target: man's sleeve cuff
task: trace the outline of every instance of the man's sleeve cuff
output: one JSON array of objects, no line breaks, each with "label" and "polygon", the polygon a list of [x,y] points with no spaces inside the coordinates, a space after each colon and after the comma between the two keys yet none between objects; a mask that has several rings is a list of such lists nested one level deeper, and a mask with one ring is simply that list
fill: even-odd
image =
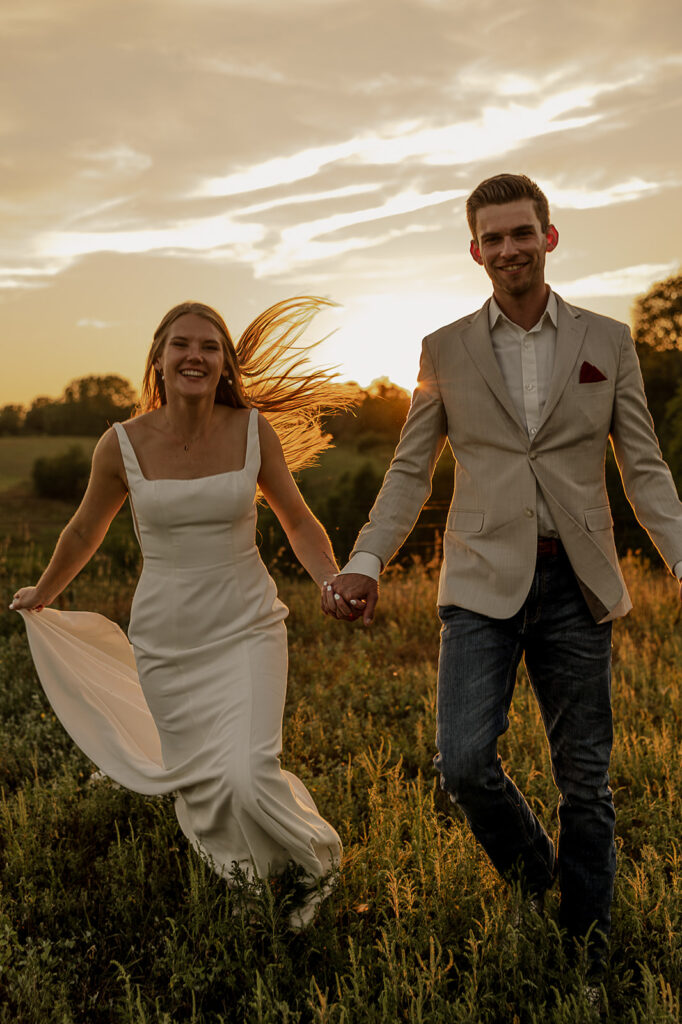
[{"label": "man's sleeve cuff", "polygon": [[682,581],[682,560],[678,560],[673,567],[673,572],[679,581]]},{"label": "man's sleeve cuff", "polygon": [[[356,573],[368,576],[378,581],[382,566],[381,560],[375,555],[369,552],[364,552],[360,551],[351,557],[347,564],[340,570],[340,574]],[[682,568],[682,561],[680,565]]]}]

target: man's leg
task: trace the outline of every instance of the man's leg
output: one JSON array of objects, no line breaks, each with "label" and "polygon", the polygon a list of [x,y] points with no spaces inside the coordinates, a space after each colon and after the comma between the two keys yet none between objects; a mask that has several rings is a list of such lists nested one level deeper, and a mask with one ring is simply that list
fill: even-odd
[{"label": "man's leg", "polygon": [[593,956],[603,953],[610,929],[610,913],[616,862],[614,839],[615,816],[608,772],[613,737],[610,692],[611,623],[596,624],[588,609],[566,556],[543,559],[543,586],[535,621],[527,628],[525,664],[540,707],[550,746],[553,774],[561,795],[559,806],[560,833],[558,863],[561,894],[560,922],[572,937],[582,938],[595,925],[604,938],[595,937]]},{"label": "man's leg", "polygon": [[554,848],[551,840],[517,788],[503,770],[497,752],[497,738],[509,727],[508,713],[522,649],[523,611],[510,619],[497,620],[454,606],[440,608],[442,626],[439,665],[437,755],[433,762],[441,774],[441,786],[463,810],[474,834],[501,875],[508,879],[517,876],[528,894],[542,894],[551,884],[554,872]]}]

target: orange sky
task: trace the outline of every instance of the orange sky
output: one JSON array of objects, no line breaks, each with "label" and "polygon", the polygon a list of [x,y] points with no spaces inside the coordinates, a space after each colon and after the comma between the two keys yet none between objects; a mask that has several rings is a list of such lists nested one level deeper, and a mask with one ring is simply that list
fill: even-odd
[{"label": "orange sky", "polygon": [[679,1],[549,4],[541,0],[519,0],[511,6],[488,0],[215,0],[24,0],[0,12],[3,49],[1,282],[4,372],[0,378],[0,404],[59,394],[70,379],[90,373],[119,373],[137,385],[152,332],[167,308],[188,297],[206,301],[221,310],[236,337],[255,314],[276,300],[300,293],[325,294],[343,305],[318,320],[320,334],[339,328],[319,354],[363,385],[382,374],[409,388],[414,381],[421,336],[478,306],[488,295],[487,277],[469,258],[463,199],[482,178],[502,170],[526,171],[548,193],[561,244],[548,260],[548,279],[568,300],[628,320],[633,297],[680,267],[682,215],[682,19]]}]

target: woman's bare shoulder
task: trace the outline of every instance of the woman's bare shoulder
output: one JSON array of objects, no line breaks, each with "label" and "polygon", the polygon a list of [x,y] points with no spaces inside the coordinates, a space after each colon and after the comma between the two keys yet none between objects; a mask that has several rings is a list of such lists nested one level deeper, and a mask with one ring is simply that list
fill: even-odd
[{"label": "woman's bare shoulder", "polygon": [[268,462],[275,460],[278,462],[284,462],[284,456],[280,439],[278,433],[265,415],[259,412],[258,420],[259,445],[261,452],[261,457]]},{"label": "woman's bare shoulder", "polygon": [[278,440],[278,435],[266,415],[259,411],[257,414],[258,424],[259,438],[261,442],[272,443]]},{"label": "woman's bare shoulder", "polygon": [[123,460],[118,437],[113,426],[107,429],[97,442],[93,454],[92,461],[93,471],[116,476],[123,477]]}]

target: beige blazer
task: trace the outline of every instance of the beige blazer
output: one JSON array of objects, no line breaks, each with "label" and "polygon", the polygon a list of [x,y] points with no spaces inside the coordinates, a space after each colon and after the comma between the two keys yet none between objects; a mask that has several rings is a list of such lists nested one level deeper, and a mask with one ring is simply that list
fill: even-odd
[{"label": "beige blazer", "polygon": [[[610,438],[630,503],[670,569],[682,556],[682,508],[670,471],[662,458],[647,405],[634,344],[626,325],[565,303],[559,297],[555,364],[540,427],[532,441],[507,391],[493,349],[489,329],[488,306],[424,338],[418,382],[399,443],[368,522],[359,535],[352,554],[368,550],[387,564],[410,532],[430,491],[433,468],[447,439],[456,460],[454,490],[444,535],[438,603],[458,605],[496,618],[510,617],[521,607],[530,589],[536,560],[536,497],[539,484],[571,563],[596,620],[605,621],[625,614],[632,606],[618,563],[604,473],[606,448]],[[584,361],[597,368],[606,379],[588,383],[579,382]]]}]

